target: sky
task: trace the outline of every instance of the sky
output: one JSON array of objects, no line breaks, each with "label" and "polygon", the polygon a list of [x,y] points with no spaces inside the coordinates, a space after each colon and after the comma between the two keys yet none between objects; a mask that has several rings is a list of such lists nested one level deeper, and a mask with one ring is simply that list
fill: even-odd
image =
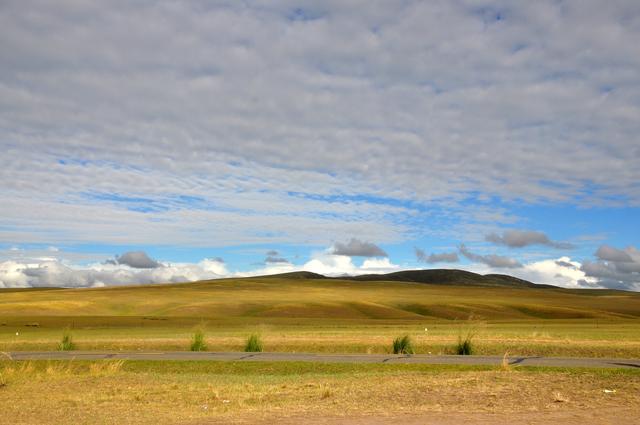
[{"label": "sky", "polygon": [[454,268],[483,273],[504,273],[537,282],[575,288],[640,289],[640,1],[508,1],[136,1],[4,1],[0,3],[0,287],[59,286],[77,287],[172,282],[306,270],[330,275],[380,273],[409,269]]}]

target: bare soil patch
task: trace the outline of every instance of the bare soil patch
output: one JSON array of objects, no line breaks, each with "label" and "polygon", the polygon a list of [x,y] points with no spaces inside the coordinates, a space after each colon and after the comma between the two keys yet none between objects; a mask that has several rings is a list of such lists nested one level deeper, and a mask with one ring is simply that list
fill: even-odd
[{"label": "bare soil patch", "polygon": [[[556,424],[571,425],[616,425],[623,422],[627,425],[635,425],[640,424],[640,415],[636,409],[628,408],[582,409],[569,408],[538,412],[526,412],[498,413],[477,412],[473,413],[463,412],[433,412],[416,415],[344,417],[302,417],[280,418],[276,421],[280,425],[292,425],[296,424],[319,425],[393,425],[400,423],[406,425],[457,425],[461,424],[478,425],[508,425],[517,424],[540,425]],[[272,421],[262,421],[255,424],[275,423]]]}]

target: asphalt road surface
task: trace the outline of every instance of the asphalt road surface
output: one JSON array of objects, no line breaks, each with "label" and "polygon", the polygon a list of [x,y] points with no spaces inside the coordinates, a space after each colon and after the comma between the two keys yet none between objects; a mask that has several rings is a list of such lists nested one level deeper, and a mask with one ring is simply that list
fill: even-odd
[{"label": "asphalt road surface", "polygon": [[[300,353],[282,353],[208,352],[117,352],[79,351],[26,352],[5,352],[1,357],[9,357],[14,360],[104,360],[108,359],[131,360],[173,360],[186,361],[190,360],[231,361],[291,361],[314,362],[349,363],[379,363],[477,365],[502,365],[503,356],[466,356],[444,355],[402,355],[380,354],[322,354]],[[640,359],[575,358],[547,357],[508,357],[509,365],[531,366],[608,368],[640,368]]]}]

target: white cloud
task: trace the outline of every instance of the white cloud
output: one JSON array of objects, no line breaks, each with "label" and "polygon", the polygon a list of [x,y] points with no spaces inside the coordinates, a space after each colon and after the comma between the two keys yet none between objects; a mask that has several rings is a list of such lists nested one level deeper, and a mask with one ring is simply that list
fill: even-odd
[{"label": "white cloud", "polygon": [[366,259],[361,266],[354,264],[351,257],[322,252],[314,254],[310,260],[300,266],[289,263],[268,263],[263,267],[247,271],[229,271],[224,262],[214,259],[205,259],[197,263],[161,263],[159,267],[142,269],[112,262],[95,263],[87,266],[73,266],[54,259],[32,263],[22,263],[15,261],[0,262],[0,287],[87,287],[140,284],[185,282],[226,277],[240,277],[265,275],[298,271],[309,271],[329,276],[354,275],[373,273],[385,273],[400,270],[400,266],[392,263],[388,258]]},{"label": "white cloud", "polygon": [[305,264],[302,268],[312,272],[330,276],[335,276],[345,274],[353,274],[358,269],[353,262],[351,257],[341,255],[319,254]]},{"label": "white cloud", "polygon": [[[0,262],[0,288],[25,287],[89,287],[140,284],[186,282],[227,277],[238,277],[257,276],[299,271],[309,271],[329,276],[372,274],[380,274],[409,269],[407,267],[395,264],[388,258],[368,258],[360,265],[355,264],[351,256],[335,255],[329,253],[330,249],[313,254],[311,259],[300,265],[288,263],[268,263],[261,267],[247,271],[230,271],[220,259],[205,259],[197,263],[164,263],[159,267],[147,269],[137,269],[122,264],[96,263],[86,266],[79,266],[66,264],[56,259],[28,263],[12,260]],[[508,271],[511,275],[537,283],[554,285],[569,288],[601,288],[610,286],[607,282],[586,273],[582,263],[565,256],[555,259],[547,259],[525,263],[519,268]],[[478,263],[460,267],[480,274],[503,273],[504,270],[493,268],[485,264]],[[630,284],[627,289],[640,290],[639,286]],[[638,257],[637,251],[628,249],[634,256]]]},{"label": "white cloud", "polygon": [[366,259],[363,263],[358,272],[374,273],[378,274],[389,273],[394,271],[398,271],[402,268],[398,265],[394,264],[387,258],[375,258],[371,259]]},{"label": "white cloud", "polygon": [[95,287],[121,285],[184,282],[224,277],[230,275],[224,264],[218,261],[206,259],[196,264],[185,263],[171,264],[165,264],[161,267],[149,269],[139,269],[120,264],[113,264],[97,263],[87,266],[71,266],[56,260],[33,263],[21,263],[14,261],[8,261],[0,262],[0,287],[8,288],[17,287]]},{"label": "white cloud", "polygon": [[[561,287],[578,289],[583,288],[605,288],[606,286],[601,285],[598,280],[585,274],[581,269],[581,263],[566,256],[553,259],[546,259],[524,263],[521,268],[513,269],[509,270],[508,274],[520,278],[539,284],[548,284]],[[493,268],[484,264],[473,264],[462,268],[481,274],[488,274],[493,273],[504,274],[504,270]]]},{"label": "white cloud", "polygon": [[220,261],[220,259],[203,259],[198,265],[203,270],[208,273],[212,273],[218,276],[227,276],[229,273],[225,266],[224,262]]},{"label": "white cloud", "polygon": [[573,260],[566,256],[555,259],[548,259],[526,264],[523,271],[513,274],[536,283],[541,283],[570,288],[600,287],[597,280],[586,276],[584,272],[580,270],[581,263]]},{"label": "white cloud", "polygon": [[23,272],[25,265],[14,261],[6,261],[4,262],[0,262],[0,287],[6,288],[19,287],[29,287],[30,285],[29,280]]},{"label": "white cloud", "polygon": [[354,264],[352,257],[344,255],[336,255],[328,253],[315,254],[312,259],[299,268],[299,270],[305,270],[329,276],[352,275],[356,275],[374,273],[387,273],[400,270],[400,266],[392,263],[388,258],[369,258],[364,260],[361,266]]}]

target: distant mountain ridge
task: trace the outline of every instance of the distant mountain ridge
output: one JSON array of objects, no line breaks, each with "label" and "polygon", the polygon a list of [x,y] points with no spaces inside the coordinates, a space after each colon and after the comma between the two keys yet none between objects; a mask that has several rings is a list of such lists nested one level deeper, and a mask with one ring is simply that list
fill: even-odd
[{"label": "distant mountain ridge", "polygon": [[274,277],[294,279],[332,279],[362,281],[381,281],[408,282],[441,285],[456,285],[502,287],[557,288],[556,286],[545,284],[538,284],[522,279],[507,275],[499,274],[491,274],[483,275],[467,271],[455,269],[427,269],[425,270],[411,270],[401,271],[383,274],[371,274],[352,276],[329,277],[321,274],[306,271],[285,273],[276,275],[264,276],[265,277]]}]

